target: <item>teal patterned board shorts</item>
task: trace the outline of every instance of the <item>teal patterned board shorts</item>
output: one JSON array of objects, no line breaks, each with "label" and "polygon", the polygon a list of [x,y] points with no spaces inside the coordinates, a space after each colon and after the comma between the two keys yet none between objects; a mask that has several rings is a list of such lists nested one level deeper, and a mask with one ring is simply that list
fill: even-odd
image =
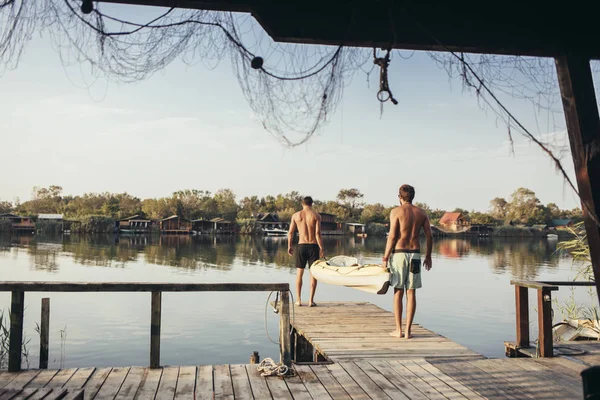
[{"label": "teal patterned board shorts", "polygon": [[422,287],[421,276],[421,256],[419,251],[409,250],[405,251],[395,250],[388,262],[388,267],[391,273],[391,278],[390,285],[397,289],[417,289]]}]

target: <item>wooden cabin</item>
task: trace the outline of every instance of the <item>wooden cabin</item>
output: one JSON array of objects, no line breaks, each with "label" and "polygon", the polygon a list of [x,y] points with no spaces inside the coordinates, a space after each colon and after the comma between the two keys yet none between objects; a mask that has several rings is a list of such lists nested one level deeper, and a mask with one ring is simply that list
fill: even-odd
[{"label": "wooden cabin", "polygon": [[211,233],[213,229],[214,223],[208,220],[202,219],[191,220],[192,226],[192,230],[196,232],[197,233]]},{"label": "wooden cabin", "polygon": [[256,223],[261,227],[264,232],[271,232],[279,230],[283,230],[288,231],[290,225],[289,223],[280,221],[278,215],[275,213],[268,213],[264,214],[260,213],[256,217]]},{"label": "wooden cabin", "polygon": [[556,220],[552,220],[550,226],[555,229],[558,230],[565,230],[573,226],[574,224],[572,220],[570,219],[554,219]]},{"label": "wooden cabin", "polygon": [[213,233],[222,234],[230,234],[234,233],[234,224],[230,221],[226,220],[222,218],[214,218],[209,221],[213,224],[212,230],[213,228]]},{"label": "wooden cabin", "polygon": [[0,214],[0,220],[9,220],[11,223],[11,229],[14,231],[29,231],[33,232],[35,229],[35,224],[30,217],[20,216],[14,214],[8,213]]},{"label": "wooden cabin", "polygon": [[345,232],[351,234],[355,234],[362,235],[366,233],[366,225],[361,223],[353,223],[349,222],[344,224],[345,228]]},{"label": "wooden cabin", "polygon": [[334,214],[324,213],[319,213],[321,217],[321,229],[322,235],[342,235],[343,233],[342,224],[337,222],[336,221],[336,217]]},{"label": "wooden cabin", "polygon": [[138,215],[134,215],[127,218],[121,219],[117,221],[117,227],[120,232],[127,233],[142,233],[149,232],[152,225],[152,220],[143,218]]},{"label": "wooden cabin", "polygon": [[439,221],[439,225],[444,229],[448,231],[452,231],[456,232],[468,230],[470,223],[461,212],[446,212]]},{"label": "wooden cabin", "polygon": [[191,221],[177,215],[174,215],[167,218],[163,219],[159,221],[159,225],[161,233],[166,234],[190,234],[192,230],[192,225]]}]

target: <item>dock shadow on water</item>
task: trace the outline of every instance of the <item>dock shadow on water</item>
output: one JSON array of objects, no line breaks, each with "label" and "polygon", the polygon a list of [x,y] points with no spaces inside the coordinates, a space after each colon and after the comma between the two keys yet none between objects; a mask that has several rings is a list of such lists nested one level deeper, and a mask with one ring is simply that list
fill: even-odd
[{"label": "dock shadow on water", "polygon": [[[184,282],[286,282],[293,288],[296,272],[293,260],[287,253],[287,237],[235,236],[207,236],[111,235],[27,236],[0,236],[0,274],[3,280],[33,281]],[[525,239],[470,238],[452,239],[445,238],[434,241],[434,269],[424,275],[415,322],[487,356],[503,356],[503,341],[514,339],[514,290],[509,283],[510,279],[568,279],[573,277],[571,260],[556,253],[556,243],[537,238]],[[40,298],[51,297],[50,368],[66,367],[147,365],[149,356],[150,294],[143,293],[26,293],[25,330],[30,339],[30,359],[36,367],[39,338],[34,329],[40,315]],[[163,364],[189,365],[200,364],[247,363],[252,351],[259,351],[262,357],[278,358],[278,346],[270,342],[265,333],[265,326],[272,338],[277,338],[279,318],[266,303],[268,293],[163,293],[161,354]],[[326,256],[343,254],[357,257],[363,263],[378,263],[385,246],[385,238],[324,237]],[[322,284],[318,287],[316,299],[323,301],[367,301],[391,311],[391,291],[382,297],[347,288]],[[0,292],[0,309],[9,310],[10,294]],[[303,298],[308,299],[308,272],[306,272]]]}]

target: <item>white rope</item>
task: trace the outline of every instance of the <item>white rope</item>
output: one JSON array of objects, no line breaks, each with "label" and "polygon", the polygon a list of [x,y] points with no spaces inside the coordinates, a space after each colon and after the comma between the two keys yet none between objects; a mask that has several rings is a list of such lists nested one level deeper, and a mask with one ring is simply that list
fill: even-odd
[{"label": "white rope", "polygon": [[270,358],[266,358],[262,360],[257,368],[258,372],[260,372],[262,377],[269,376],[285,376],[288,372],[288,367],[282,364],[281,365],[277,364]]}]

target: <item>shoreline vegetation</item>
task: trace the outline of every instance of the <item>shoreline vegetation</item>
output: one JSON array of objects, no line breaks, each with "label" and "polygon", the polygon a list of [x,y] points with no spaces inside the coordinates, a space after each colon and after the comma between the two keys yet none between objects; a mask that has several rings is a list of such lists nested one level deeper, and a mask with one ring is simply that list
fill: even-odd
[{"label": "shoreline vegetation", "polygon": [[[38,214],[63,214],[65,222],[69,223],[71,233],[113,233],[118,220],[136,215],[155,221],[175,215],[191,220],[221,218],[235,222],[237,233],[250,235],[263,233],[257,215],[274,214],[279,222],[288,223],[293,213],[301,209],[302,196],[298,191],[272,196],[248,196],[238,200],[231,189],[222,189],[213,194],[207,191],[191,189],[175,192],[170,197],[141,199],[126,193],[87,193],[75,196],[63,195],[62,187],[53,185],[46,188],[34,187],[30,201],[0,201],[0,214],[12,213],[31,218],[35,225],[35,232],[60,233],[65,223],[53,221],[37,221]],[[582,220],[581,209],[561,210],[554,202],[543,206],[532,190],[518,187],[508,199],[498,198],[491,199],[488,211],[483,212],[458,208],[451,210],[434,209],[423,203],[414,203],[427,212],[434,227],[438,227],[436,234],[440,236],[465,236],[472,235],[496,237],[525,237],[546,236],[551,233],[561,236],[570,236],[568,226],[556,227],[553,221],[568,221],[572,225]],[[314,200],[314,207],[316,211],[333,215],[337,223],[355,222],[365,224],[366,234],[374,236],[385,236],[388,230],[387,224],[392,207],[380,203],[368,204],[363,201],[364,195],[357,188],[340,190],[335,200]],[[471,227],[485,227],[485,231],[469,229],[455,229],[443,229],[447,213],[460,215],[460,225]],[[0,219],[0,232],[11,232],[10,221]],[[159,232],[158,226],[152,226],[147,233]]]}]

